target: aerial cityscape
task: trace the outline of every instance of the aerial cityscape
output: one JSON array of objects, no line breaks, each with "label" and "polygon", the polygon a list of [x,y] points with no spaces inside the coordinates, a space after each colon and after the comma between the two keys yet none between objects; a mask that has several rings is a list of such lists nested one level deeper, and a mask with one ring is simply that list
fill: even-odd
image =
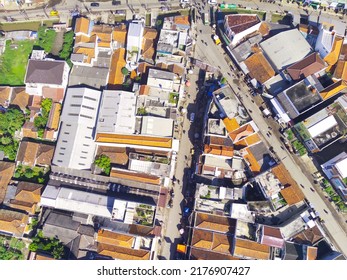
[{"label": "aerial cityscape", "polygon": [[347,0],[102,0],[0,0],[0,260],[347,260]]}]

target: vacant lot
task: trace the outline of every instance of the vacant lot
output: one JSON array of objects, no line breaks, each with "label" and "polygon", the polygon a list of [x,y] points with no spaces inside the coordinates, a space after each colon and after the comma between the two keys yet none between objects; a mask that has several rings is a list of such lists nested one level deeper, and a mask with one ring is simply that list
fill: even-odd
[{"label": "vacant lot", "polygon": [[[29,21],[25,22],[21,21],[21,22],[0,23],[0,30],[3,31],[11,31],[24,30],[37,31],[41,25],[42,21]],[[43,20],[43,24],[47,26],[48,27],[52,27],[54,22],[59,22],[59,19],[51,19],[49,20]]]},{"label": "vacant lot", "polygon": [[26,68],[30,54],[34,45],[35,41],[29,40],[19,41],[12,43],[8,40],[6,43],[6,49],[4,53],[0,57],[0,84],[9,85],[14,86],[23,85]]}]

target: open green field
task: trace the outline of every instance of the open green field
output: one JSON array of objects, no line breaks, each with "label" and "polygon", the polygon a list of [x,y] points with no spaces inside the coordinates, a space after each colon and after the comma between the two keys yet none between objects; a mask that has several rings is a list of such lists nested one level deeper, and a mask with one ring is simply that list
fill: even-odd
[{"label": "open green field", "polygon": [[30,54],[34,45],[35,41],[31,40],[27,40],[15,42],[16,43],[11,44],[11,41],[8,40],[6,43],[6,49],[4,53],[0,57],[0,84],[16,86],[23,85],[26,68]]},{"label": "open green field", "polygon": [[12,22],[0,23],[0,31],[7,31],[5,32],[11,31],[26,30],[37,31],[42,24],[47,26],[48,27],[52,27],[53,25],[53,23],[59,22],[59,19],[48,19],[50,20],[36,21],[31,21],[23,22],[25,21],[17,22]]}]

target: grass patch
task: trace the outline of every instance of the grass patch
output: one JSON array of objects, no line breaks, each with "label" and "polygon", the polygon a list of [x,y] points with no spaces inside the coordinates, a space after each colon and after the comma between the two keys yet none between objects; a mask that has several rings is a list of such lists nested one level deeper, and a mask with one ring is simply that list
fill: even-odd
[{"label": "grass patch", "polygon": [[24,77],[26,72],[26,68],[28,61],[28,59],[32,51],[33,46],[36,41],[29,40],[19,41],[13,44],[9,39],[6,43],[6,48],[4,53],[0,57],[0,65],[1,63],[0,72],[0,84],[15,86],[24,85]]},{"label": "grass patch", "polygon": [[292,144],[293,144],[294,148],[299,154],[301,156],[305,155],[307,152],[306,148],[305,147],[299,140],[295,140]]},{"label": "grass patch", "polygon": [[284,15],[276,13],[272,13],[271,16],[271,22],[275,23],[279,23],[278,22],[283,20],[284,19]]},{"label": "grass patch", "polygon": [[59,21],[59,19],[47,19],[49,20],[38,21],[14,22],[4,23],[0,23],[0,30],[5,32],[12,31],[26,30],[33,31],[38,31],[41,25],[45,25],[47,27],[52,27],[54,23],[60,22]]},{"label": "grass patch", "polygon": [[49,168],[47,169],[40,167],[35,166],[32,168],[28,166],[23,165],[19,165],[16,169],[14,174],[13,176],[14,178],[35,183],[39,183],[41,184],[47,182],[49,178],[49,173],[50,169]]},{"label": "grass patch", "polygon": [[229,14],[257,14],[259,16],[260,20],[265,20],[266,16],[266,12],[265,11],[261,11],[248,9],[237,8],[235,9],[225,9],[221,10],[222,13]]},{"label": "grass patch", "polygon": [[169,103],[176,104],[176,106],[178,102],[178,98],[179,94],[177,93],[171,92],[169,96]]}]

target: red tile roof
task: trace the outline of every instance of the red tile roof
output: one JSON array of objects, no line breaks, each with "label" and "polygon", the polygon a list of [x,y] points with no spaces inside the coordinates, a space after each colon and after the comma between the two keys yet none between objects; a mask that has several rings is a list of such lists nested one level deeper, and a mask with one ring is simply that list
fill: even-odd
[{"label": "red tile roof", "polygon": [[240,33],[255,25],[259,23],[260,21],[257,15],[248,15],[234,14],[230,14],[232,15],[227,15],[225,18],[230,29],[236,34]]}]

